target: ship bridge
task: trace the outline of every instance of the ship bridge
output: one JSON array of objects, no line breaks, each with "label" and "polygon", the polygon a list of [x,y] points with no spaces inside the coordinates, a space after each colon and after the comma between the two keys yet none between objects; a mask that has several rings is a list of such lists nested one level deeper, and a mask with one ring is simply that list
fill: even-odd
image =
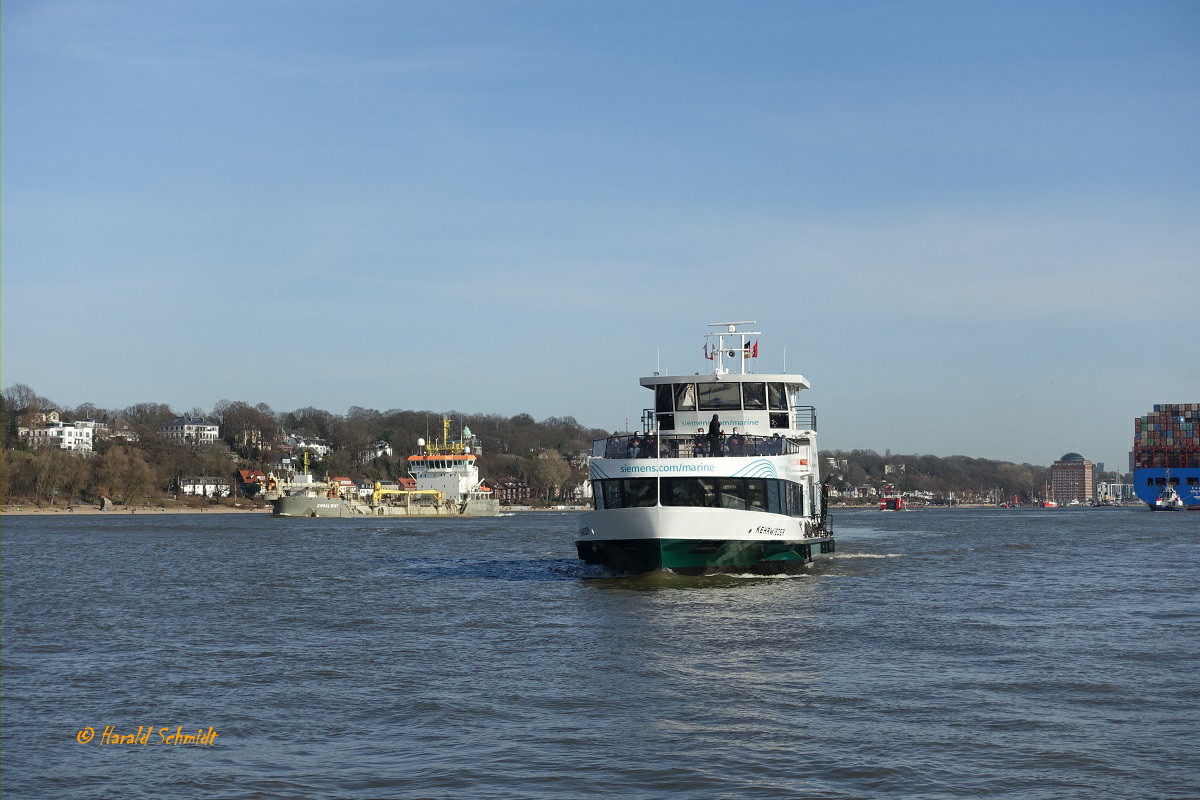
[{"label": "ship bridge", "polygon": [[800,393],[810,387],[809,381],[799,374],[758,374],[754,371],[758,362],[760,332],[737,327],[754,324],[749,322],[711,324],[719,330],[705,335],[704,357],[712,364],[710,372],[676,376],[657,374],[640,379],[640,383],[654,392],[654,407],[643,412],[646,430],[656,430],[662,434],[687,434],[707,429],[715,417],[726,436],[735,430],[744,436],[792,436],[816,431],[816,413],[814,407],[800,403]]}]

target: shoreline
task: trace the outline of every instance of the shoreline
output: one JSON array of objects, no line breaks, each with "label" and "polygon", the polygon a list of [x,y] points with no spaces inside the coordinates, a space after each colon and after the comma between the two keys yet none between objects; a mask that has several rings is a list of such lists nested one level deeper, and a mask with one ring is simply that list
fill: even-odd
[{"label": "shoreline", "polygon": [[102,510],[95,504],[78,504],[69,509],[64,506],[46,506],[40,507],[30,504],[5,504],[0,509],[0,517],[9,516],[74,515],[111,515],[134,514],[158,515],[199,514],[261,514],[270,515],[271,507],[257,508],[249,507],[241,508],[218,506],[203,508],[179,507],[175,508],[151,507],[131,505],[114,505],[110,510]]}]

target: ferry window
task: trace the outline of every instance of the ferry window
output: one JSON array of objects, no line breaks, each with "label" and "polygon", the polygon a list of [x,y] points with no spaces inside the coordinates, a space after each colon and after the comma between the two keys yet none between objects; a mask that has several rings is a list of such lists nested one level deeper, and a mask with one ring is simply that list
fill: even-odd
[{"label": "ferry window", "polygon": [[675,426],[674,418],[674,414],[670,413],[658,413],[657,418],[658,426],[660,431],[669,431],[674,430]]},{"label": "ferry window", "polygon": [[720,492],[720,506],[723,508],[746,509],[744,482],[740,478],[722,478],[718,480]]},{"label": "ferry window", "polygon": [[662,478],[661,483],[662,504],[666,506],[711,507],[716,507],[717,503],[716,483],[712,480],[703,478],[681,477],[683,478]]},{"label": "ferry window", "polygon": [[673,410],[672,405],[672,385],[668,384],[660,384],[655,387],[655,409],[659,412],[670,412]]},{"label": "ferry window", "polygon": [[772,479],[766,481],[767,499],[767,511],[774,513],[783,513],[783,504],[780,489],[780,481]]},{"label": "ferry window", "polygon": [[742,386],[743,398],[743,408],[749,410],[761,410],[766,408],[766,385],[763,383],[744,383]]},{"label": "ferry window", "polygon": [[604,508],[609,509],[621,508],[621,491],[620,482],[616,480],[606,480],[601,482],[603,483],[603,496]]},{"label": "ferry window", "polygon": [[662,478],[661,483],[661,497],[663,506],[703,506],[703,494],[699,482],[693,478]]},{"label": "ferry window", "polygon": [[769,415],[769,425],[771,429],[788,429],[790,426],[787,412],[771,412]]},{"label": "ferry window", "polygon": [[791,511],[791,516],[801,516],[804,512],[804,503],[803,490],[801,486],[793,483],[788,483]]},{"label": "ferry window", "polygon": [[701,410],[740,410],[740,394],[739,383],[720,383],[699,384],[699,406]]},{"label": "ferry window", "polygon": [[770,410],[787,410],[785,391],[783,383],[771,383],[767,385],[768,403]]},{"label": "ferry window", "polygon": [[605,508],[604,499],[604,481],[594,480],[596,481],[592,481],[592,485],[594,508],[598,510]]},{"label": "ferry window", "polygon": [[674,406],[676,410],[683,411],[692,411],[696,410],[696,388],[695,384],[676,384],[674,387]]},{"label": "ferry window", "polygon": [[745,494],[747,507],[752,510],[766,511],[767,507],[765,479],[755,478],[745,480]]},{"label": "ferry window", "polygon": [[649,507],[658,505],[657,478],[641,478],[639,479],[627,479],[622,481],[623,507]]}]

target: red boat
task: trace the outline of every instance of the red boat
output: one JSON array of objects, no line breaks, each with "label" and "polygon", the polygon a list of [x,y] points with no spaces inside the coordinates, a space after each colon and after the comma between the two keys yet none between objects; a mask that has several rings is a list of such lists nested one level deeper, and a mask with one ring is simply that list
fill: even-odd
[{"label": "red boat", "polygon": [[885,485],[879,506],[879,510],[895,510],[893,511],[905,510],[906,504],[902,495],[890,484]]}]

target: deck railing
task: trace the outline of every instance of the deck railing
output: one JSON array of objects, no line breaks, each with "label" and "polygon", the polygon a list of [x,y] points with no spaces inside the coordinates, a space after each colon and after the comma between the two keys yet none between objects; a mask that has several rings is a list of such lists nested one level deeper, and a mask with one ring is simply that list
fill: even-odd
[{"label": "deck railing", "polygon": [[622,434],[594,441],[592,454],[594,458],[624,459],[629,458],[679,458],[740,457],[795,454],[802,451],[802,445],[793,440],[779,436],[724,435],[714,439],[706,434],[686,435],[660,435]]}]

